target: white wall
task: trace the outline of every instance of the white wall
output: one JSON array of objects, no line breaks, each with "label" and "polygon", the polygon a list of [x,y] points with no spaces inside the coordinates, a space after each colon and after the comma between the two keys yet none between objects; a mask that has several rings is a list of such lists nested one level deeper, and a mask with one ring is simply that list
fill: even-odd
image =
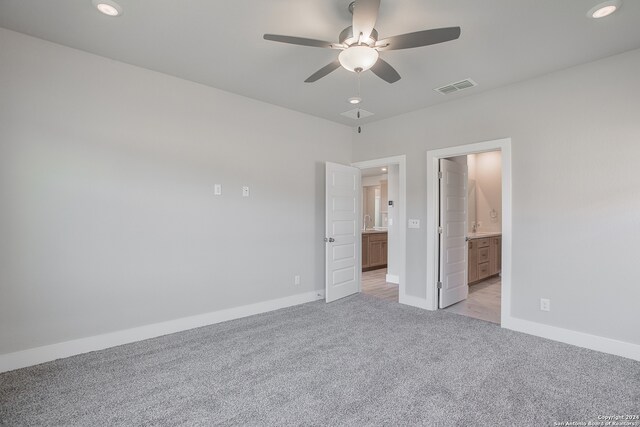
[{"label": "white wall", "polygon": [[[637,171],[637,162],[640,157],[640,87],[637,77],[640,66],[640,49],[480,94],[467,96],[436,106],[367,125],[367,133],[354,135],[354,162],[402,154],[407,154],[407,217],[426,220],[426,150],[512,137],[513,235],[512,316],[519,318],[633,343],[640,343],[640,312],[636,304],[640,299],[637,270],[637,246],[640,239],[640,175]],[[418,298],[426,298],[426,234],[424,228],[407,230],[407,293]],[[540,297],[551,298],[552,312],[539,312]]]},{"label": "white wall", "polygon": [[[324,161],[351,163],[351,129],[341,125],[0,29],[0,266],[0,354],[296,294],[324,287]],[[241,198],[241,186],[250,185],[251,198]],[[212,195],[215,182],[223,185],[223,196]],[[294,274],[301,274],[302,284],[294,287]]]}]

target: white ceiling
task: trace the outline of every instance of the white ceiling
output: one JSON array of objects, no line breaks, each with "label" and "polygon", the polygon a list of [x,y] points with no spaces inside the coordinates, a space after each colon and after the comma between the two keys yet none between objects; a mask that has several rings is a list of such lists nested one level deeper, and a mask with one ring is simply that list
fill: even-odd
[{"label": "white ceiling", "polygon": [[[122,17],[110,18],[98,13],[89,0],[0,0],[0,26],[93,53],[345,124],[354,125],[355,121],[339,114],[352,108],[345,100],[356,92],[355,74],[339,69],[314,84],[303,83],[308,76],[337,57],[338,51],[268,42],[262,39],[264,32],[336,41],[339,32],[350,24],[349,0],[117,0],[125,8]],[[398,83],[388,84],[369,72],[362,74],[362,107],[376,115],[361,121],[365,123],[389,117],[640,47],[640,0],[625,0],[619,12],[600,20],[586,19],[586,12],[601,0],[383,0],[376,26],[381,38],[430,28],[461,26],[463,35],[456,41],[415,49],[382,52],[381,56],[396,68],[402,77]],[[472,78],[480,86],[447,96],[436,93],[431,89],[465,78]]]}]

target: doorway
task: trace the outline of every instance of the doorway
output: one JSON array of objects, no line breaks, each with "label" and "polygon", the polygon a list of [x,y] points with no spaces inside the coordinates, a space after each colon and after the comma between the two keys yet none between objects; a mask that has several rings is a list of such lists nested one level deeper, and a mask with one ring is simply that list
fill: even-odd
[{"label": "doorway", "polygon": [[[440,160],[440,198],[439,301],[439,307],[446,311],[495,323],[500,325],[501,269],[502,199],[501,151],[490,151],[481,153],[458,156]],[[452,175],[458,170],[458,176]]]},{"label": "doorway", "polygon": [[361,170],[361,207],[361,224],[360,228],[361,238],[361,292],[374,297],[402,303],[405,299],[405,265],[406,231],[404,225],[406,221],[406,156],[397,156],[355,163],[351,165]]},{"label": "doorway", "polygon": [[[433,310],[442,309],[502,324],[510,314],[511,270],[511,139],[503,139],[431,151],[427,151],[427,198],[429,205],[427,219],[427,308]],[[472,167],[477,174],[477,160],[498,162],[501,178],[496,191],[494,182],[490,201],[485,193],[478,194],[477,177],[474,173],[474,183],[468,179],[467,155],[474,163]],[[460,225],[460,209],[456,213],[459,217],[455,227],[442,226],[448,215],[440,199],[448,191],[457,191],[456,196],[464,195],[464,226]],[[459,164],[450,169],[464,172],[464,179],[458,178],[456,184],[459,188],[448,189],[442,187],[439,174],[442,161]],[[464,287],[458,287],[454,280],[446,281],[453,278],[459,281],[464,277]],[[457,197],[457,207],[461,208],[462,198]],[[468,199],[473,199],[472,210],[467,203]],[[468,192],[474,184],[476,192],[472,194]],[[497,190],[500,202],[495,201]],[[448,287],[455,290],[447,293]],[[459,272],[464,267],[464,274]],[[450,247],[454,250],[446,252]]]}]

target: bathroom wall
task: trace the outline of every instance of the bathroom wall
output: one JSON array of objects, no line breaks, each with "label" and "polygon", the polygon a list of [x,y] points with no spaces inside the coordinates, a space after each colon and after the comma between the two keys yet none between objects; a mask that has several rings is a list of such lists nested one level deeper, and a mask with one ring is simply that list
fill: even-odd
[{"label": "bathroom wall", "polygon": [[[473,227],[472,212],[475,208],[475,222],[477,223],[476,232],[501,232],[502,210],[502,191],[501,154],[499,151],[491,152],[469,155],[467,161],[469,173],[469,190],[475,184],[475,205],[474,209],[469,209],[470,214],[469,229],[471,231]],[[469,204],[474,203],[470,199]]]},{"label": "bathroom wall", "polygon": [[380,182],[388,179],[388,175],[386,174],[382,174],[377,176],[372,176],[362,177],[361,182],[361,183],[363,187],[368,186],[373,186],[380,185]]}]

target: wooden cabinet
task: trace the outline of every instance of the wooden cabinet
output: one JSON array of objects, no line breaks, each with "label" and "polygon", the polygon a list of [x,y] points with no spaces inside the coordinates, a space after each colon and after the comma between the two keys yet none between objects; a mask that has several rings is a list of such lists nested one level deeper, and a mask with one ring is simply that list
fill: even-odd
[{"label": "wooden cabinet", "polygon": [[370,233],[362,234],[362,266],[363,270],[371,270],[379,268],[383,268],[387,266],[387,235],[386,231],[381,233]]},{"label": "wooden cabinet", "polygon": [[474,282],[478,280],[478,273],[477,250],[477,242],[470,240],[468,243],[469,252],[468,253],[468,283]]},{"label": "wooden cabinet", "polygon": [[490,239],[489,256],[489,274],[493,275],[497,274],[501,272],[501,237],[499,236],[497,237],[493,237]]},{"label": "wooden cabinet", "polygon": [[473,238],[468,241],[468,283],[472,284],[498,274],[501,272],[501,237],[499,236],[484,238]]},{"label": "wooden cabinet", "polygon": [[367,234],[362,234],[362,266],[363,270],[368,267],[369,267],[369,235]]}]

